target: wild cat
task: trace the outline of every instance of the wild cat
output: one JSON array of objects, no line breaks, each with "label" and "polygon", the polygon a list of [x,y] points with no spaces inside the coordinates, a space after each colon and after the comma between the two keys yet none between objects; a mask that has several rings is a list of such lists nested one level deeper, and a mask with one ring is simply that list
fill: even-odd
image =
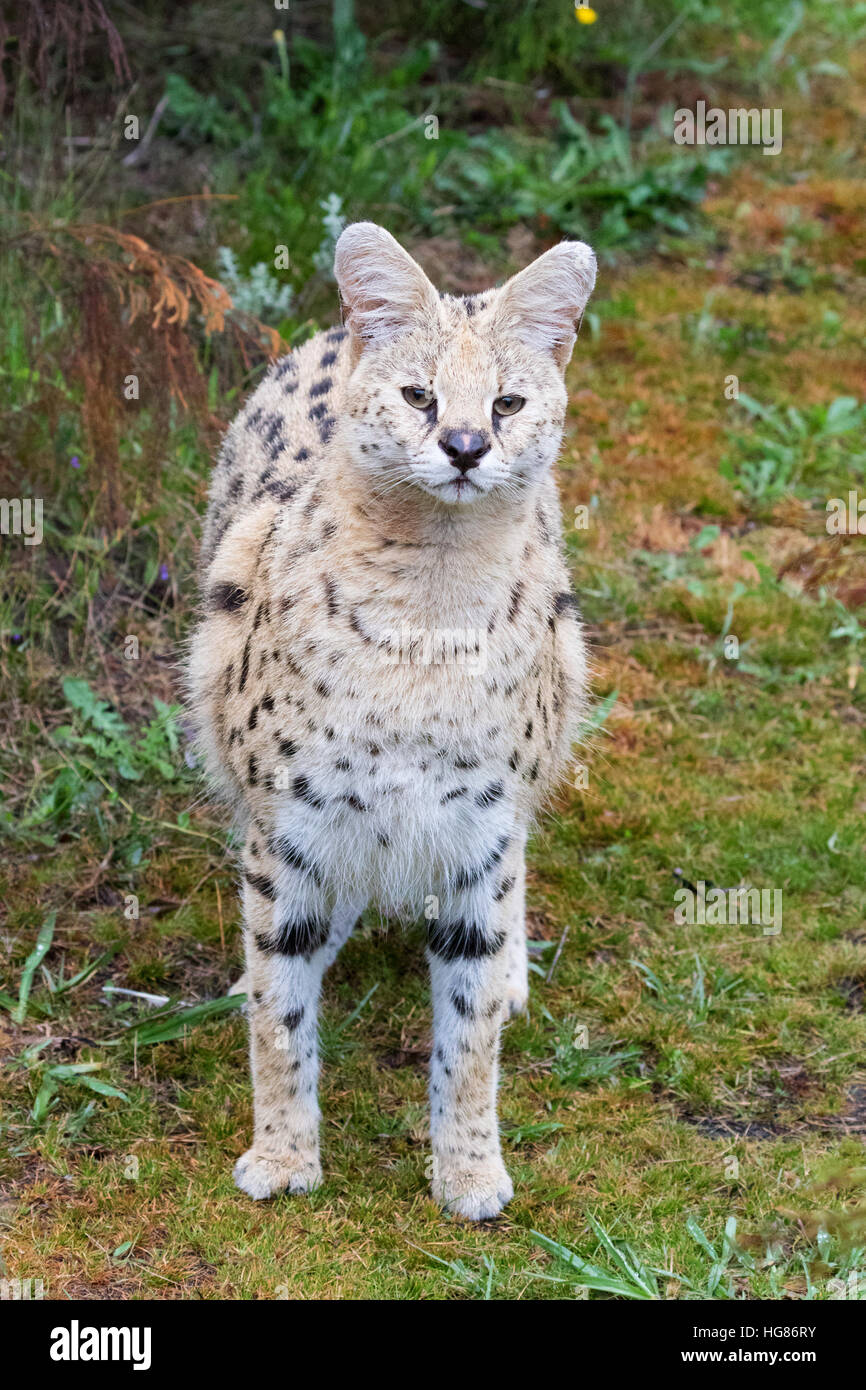
[{"label": "wild cat", "polygon": [[366,907],[425,922],[435,1021],[430,1087],[434,1195],[448,1211],[474,1220],[495,1217],[514,1192],[500,1153],[496,1101],[500,1026],[528,1001],[524,898],[526,832],[568,760],[587,691],[584,645],[561,548],[560,508],[552,470],[560,446],[567,399],[563,376],[595,277],[594,253],[582,242],[562,242],[496,290],[467,297],[440,295],[412,257],[380,226],[361,222],[345,228],[336,248],[335,269],[347,326],[321,333],[275,364],[229,429],[213,477],[202,556],[203,614],[192,641],[188,680],[209,770],[232,797],[244,828],[243,905],[254,1117],[254,1144],[235,1164],[235,1183],[253,1198],[310,1190],[320,1181],[317,1016],[322,976]]}]

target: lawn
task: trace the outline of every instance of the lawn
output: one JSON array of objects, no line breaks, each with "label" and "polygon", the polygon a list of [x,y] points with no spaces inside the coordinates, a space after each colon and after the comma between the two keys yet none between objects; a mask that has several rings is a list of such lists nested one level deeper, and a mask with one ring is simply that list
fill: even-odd
[{"label": "lawn", "polygon": [[[366,63],[345,33],[333,61],[314,47],[268,52],[261,121],[235,96],[204,101],[192,62],[167,85],[171,100],[145,173],[112,174],[84,201],[49,167],[9,197],[1,267],[0,454],[7,496],[46,498],[43,544],[3,535],[0,554],[3,828],[0,1047],[5,1095],[0,1176],[2,1277],[43,1280],[46,1298],[360,1299],[773,1298],[866,1297],[866,852],[866,540],[827,533],[826,501],[866,492],[865,263],[857,234],[866,213],[866,67],[852,46],[866,19],[854,5],[831,53],[795,26],[781,51],[775,25],[737,40],[715,30],[715,55],[739,51],[731,67],[656,69],[641,49],[598,53],[587,74],[617,62],[632,82],[632,129],[604,91],[533,114],[514,97],[538,55],[470,77],[383,41],[344,136],[334,130],[347,63]],[[234,1188],[230,1171],[252,1128],[244,1017],[227,991],[242,969],[232,826],[199,777],[181,704],[179,666],[196,603],[195,554],[215,439],[259,374],[273,330],[288,344],[339,317],[326,257],[340,216],[369,215],[394,227],[443,289],[474,290],[586,222],[600,235],[600,276],[568,375],[571,406],[559,472],[568,555],[592,650],[595,708],[574,771],[531,844],[531,1010],[504,1030],[500,1114],[515,1197],[500,1220],[475,1226],[445,1219],[430,1198],[426,1091],[431,1022],[421,927],[367,919],[327,976],[323,1014],[323,1186],[310,1197],[255,1204]],[[139,265],[123,281],[126,315],[110,339],[114,256],[62,229],[87,224],[117,227],[209,271],[235,300],[221,333],[165,331],[176,355],[160,361],[151,308],[130,322],[133,284],[153,285]],[[721,104],[783,107],[786,137],[778,157],[740,148],[695,174],[702,152],[652,149],[648,114],[708,85]],[[683,884],[775,892],[782,911],[771,925],[680,921]],[[276,206],[268,189],[285,131],[321,153]],[[140,377],[141,394],[95,409],[109,347],[116,378]],[[443,139],[403,128],[438,101]],[[43,116],[22,98],[17,137],[26,151]],[[291,247],[291,293],[265,258],[282,241]],[[551,40],[546,80],[558,91],[566,38]],[[258,139],[241,187],[227,150]],[[186,144],[209,176],[182,194]],[[303,212],[326,203],[312,231]]]}]

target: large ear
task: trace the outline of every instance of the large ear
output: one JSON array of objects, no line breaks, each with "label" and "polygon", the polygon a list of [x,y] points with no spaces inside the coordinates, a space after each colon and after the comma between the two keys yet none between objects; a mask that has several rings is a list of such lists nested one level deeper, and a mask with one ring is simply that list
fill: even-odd
[{"label": "large ear", "polygon": [[399,335],[419,319],[438,309],[438,294],[421,268],[385,229],[371,222],[360,222],[349,225],[342,233],[336,245],[334,270],[346,313],[346,321],[359,345],[384,343]]},{"label": "large ear", "polygon": [[572,352],[580,319],[595,284],[597,260],[591,248],[583,242],[562,241],[508,281],[502,289],[495,314],[504,332],[535,348],[551,352],[561,369],[565,369]]}]

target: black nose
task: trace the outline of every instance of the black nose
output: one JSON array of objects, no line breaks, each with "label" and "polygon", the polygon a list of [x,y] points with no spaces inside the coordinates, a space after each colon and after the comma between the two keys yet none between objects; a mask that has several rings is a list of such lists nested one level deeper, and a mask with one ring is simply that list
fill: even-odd
[{"label": "black nose", "polygon": [[450,460],[453,466],[464,474],[479,465],[481,459],[490,447],[489,441],[482,433],[459,430],[449,430],[439,437],[439,444]]}]

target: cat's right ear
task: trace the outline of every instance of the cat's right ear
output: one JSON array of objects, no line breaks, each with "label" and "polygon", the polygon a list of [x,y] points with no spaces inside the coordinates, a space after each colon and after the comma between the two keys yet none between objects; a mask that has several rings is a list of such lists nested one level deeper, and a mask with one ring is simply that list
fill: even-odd
[{"label": "cat's right ear", "polygon": [[438,308],[438,294],[423,270],[386,229],[370,222],[357,222],[345,228],[336,245],[334,269],[345,311],[346,322],[358,346],[383,344],[395,338],[422,319],[436,313]]}]

